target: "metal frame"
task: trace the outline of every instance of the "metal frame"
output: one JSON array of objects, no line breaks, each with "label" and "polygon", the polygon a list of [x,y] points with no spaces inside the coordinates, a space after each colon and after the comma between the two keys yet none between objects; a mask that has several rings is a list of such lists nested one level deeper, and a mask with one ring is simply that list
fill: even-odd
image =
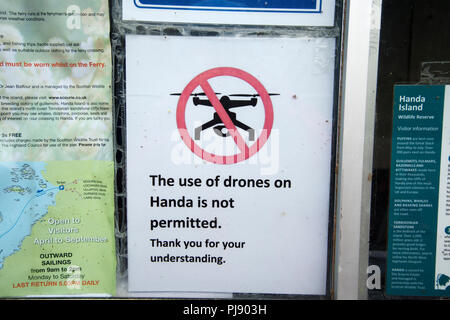
[{"label": "metal frame", "polygon": [[369,253],[369,239],[371,188],[374,127],[375,115],[375,98],[377,78],[379,34],[381,15],[381,0],[348,0],[347,8],[344,56],[344,68],[342,104],[342,128],[339,152],[339,171],[337,229],[335,281],[336,291],[336,299],[367,299],[367,272]]}]

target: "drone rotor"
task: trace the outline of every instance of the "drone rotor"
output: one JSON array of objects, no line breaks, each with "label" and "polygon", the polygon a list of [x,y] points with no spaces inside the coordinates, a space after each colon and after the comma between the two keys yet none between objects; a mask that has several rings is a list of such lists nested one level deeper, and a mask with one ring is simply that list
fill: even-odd
[{"label": "drone rotor", "polygon": [[[190,96],[195,96],[193,97],[200,96],[206,96],[206,93],[202,92],[198,93],[191,93]],[[180,93],[173,93],[171,94],[170,95],[180,96],[182,94]],[[215,92],[216,95],[220,95],[222,93],[217,93]]]},{"label": "drone rotor", "polygon": [[[227,96],[240,97],[257,97],[261,95],[258,94],[231,94]],[[268,93],[269,96],[280,95],[279,93]]]}]

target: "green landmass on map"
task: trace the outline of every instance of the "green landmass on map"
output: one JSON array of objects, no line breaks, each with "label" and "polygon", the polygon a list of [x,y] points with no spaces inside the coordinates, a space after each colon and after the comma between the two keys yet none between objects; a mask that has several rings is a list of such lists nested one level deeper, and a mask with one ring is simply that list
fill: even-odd
[{"label": "green landmass on map", "polygon": [[55,161],[47,162],[46,171],[42,173],[48,182],[56,186],[62,186],[55,199],[55,205],[48,208],[48,213],[32,226],[31,236],[25,237],[19,251],[7,257],[0,272],[0,296],[52,295],[104,294],[115,295],[116,262],[114,228],[114,163],[109,161]]}]

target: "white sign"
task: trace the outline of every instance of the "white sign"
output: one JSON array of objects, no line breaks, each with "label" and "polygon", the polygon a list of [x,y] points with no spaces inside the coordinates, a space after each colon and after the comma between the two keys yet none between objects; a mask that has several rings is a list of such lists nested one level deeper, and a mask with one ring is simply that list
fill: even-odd
[{"label": "white sign", "polygon": [[326,290],[333,100],[335,39],[321,38],[223,38],[161,37],[128,35],[126,39],[127,118],[127,178],[129,290],[135,292],[182,291],[197,292],[239,292],[324,295]]},{"label": "white sign", "polygon": [[123,20],[131,20],[160,22],[222,24],[261,25],[317,26],[334,26],[335,0],[297,0],[293,1],[275,0],[260,1],[256,0],[235,1],[223,0],[204,0],[200,1],[194,0],[123,0]]}]

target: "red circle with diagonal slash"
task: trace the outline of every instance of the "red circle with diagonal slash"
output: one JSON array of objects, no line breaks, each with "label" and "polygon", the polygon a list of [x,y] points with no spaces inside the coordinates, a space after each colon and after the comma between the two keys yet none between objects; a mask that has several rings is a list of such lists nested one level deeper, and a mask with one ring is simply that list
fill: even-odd
[{"label": "red circle with diagonal slash", "polygon": [[[181,137],[184,142],[192,151],[195,154],[206,161],[218,164],[234,164],[246,160],[258,152],[268,140],[273,124],[274,119],[272,102],[267,91],[261,83],[252,75],[240,69],[229,67],[218,67],[206,71],[200,74],[190,81],[181,94],[178,102],[176,118],[177,124]],[[265,112],[265,119],[262,132],[258,138],[251,146],[247,145],[217,97],[214,91],[208,82],[209,79],[223,76],[227,76],[239,78],[252,86],[256,91],[260,97],[263,103]],[[185,113],[188,100],[193,92],[199,86],[201,87],[225,126],[241,152],[233,155],[218,155],[210,153],[204,150],[196,144],[189,134],[186,126]]]}]

